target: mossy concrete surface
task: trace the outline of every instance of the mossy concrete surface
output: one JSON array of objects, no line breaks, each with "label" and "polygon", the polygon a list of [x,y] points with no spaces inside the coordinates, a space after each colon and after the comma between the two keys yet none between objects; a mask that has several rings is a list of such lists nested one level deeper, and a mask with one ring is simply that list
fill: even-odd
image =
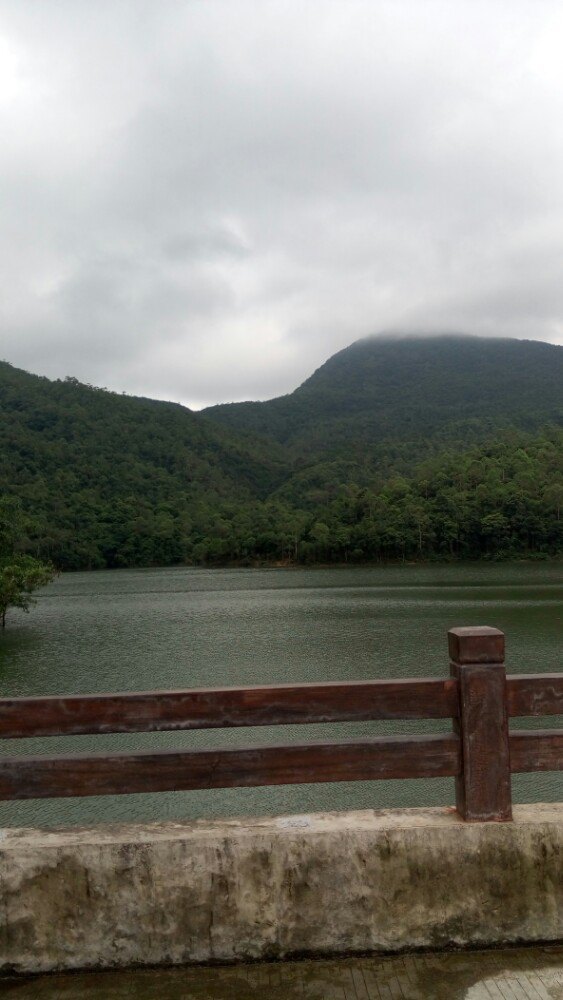
[{"label": "mossy concrete surface", "polygon": [[536,805],[516,807],[514,823],[466,824],[448,809],[371,811],[274,818],[44,830],[5,830],[0,841],[0,969],[17,973],[283,958],[300,955],[327,955],[563,940],[563,805]]}]

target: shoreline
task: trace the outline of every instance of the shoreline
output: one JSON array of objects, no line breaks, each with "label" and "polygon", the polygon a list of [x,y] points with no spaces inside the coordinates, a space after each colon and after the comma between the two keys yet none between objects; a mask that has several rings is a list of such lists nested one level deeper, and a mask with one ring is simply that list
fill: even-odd
[{"label": "shoreline", "polygon": [[60,575],[70,575],[77,573],[119,572],[127,570],[188,569],[196,570],[257,569],[283,569],[301,571],[336,569],[355,569],[411,567],[484,566],[513,565],[560,564],[563,568],[563,554],[551,555],[540,555],[514,558],[436,559],[373,561],[296,563],[287,561],[257,561],[247,562],[243,560],[209,564],[193,563],[170,563],[124,566],[84,567],[60,570]]}]

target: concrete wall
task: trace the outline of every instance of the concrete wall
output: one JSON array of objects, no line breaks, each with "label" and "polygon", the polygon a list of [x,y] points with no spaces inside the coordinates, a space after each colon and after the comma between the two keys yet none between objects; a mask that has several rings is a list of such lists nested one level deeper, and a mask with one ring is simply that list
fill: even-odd
[{"label": "concrete wall", "polygon": [[451,810],[437,809],[370,812],[224,821],[95,827],[54,831],[6,830],[0,834],[0,968],[29,972],[58,969],[235,960],[292,955],[556,940],[563,938],[563,806],[516,807],[514,824],[463,824]]}]

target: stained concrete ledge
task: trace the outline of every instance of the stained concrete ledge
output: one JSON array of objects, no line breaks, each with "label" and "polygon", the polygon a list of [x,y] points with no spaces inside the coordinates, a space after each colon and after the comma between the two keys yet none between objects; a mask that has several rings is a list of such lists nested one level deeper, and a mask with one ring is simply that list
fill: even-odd
[{"label": "stained concrete ledge", "polygon": [[258,819],[109,826],[58,830],[10,829],[0,835],[0,970],[23,972],[240,960],[310,954],[329,954],[563,940],[563,805],[516,806],[513,824],[465,824],[447,809],[369,811]]}]

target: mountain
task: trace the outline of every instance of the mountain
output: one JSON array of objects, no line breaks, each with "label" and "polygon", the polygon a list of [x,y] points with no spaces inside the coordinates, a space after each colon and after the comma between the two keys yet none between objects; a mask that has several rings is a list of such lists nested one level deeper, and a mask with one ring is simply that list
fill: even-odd
[{"label": "mountain", "polygon": [[[200,509],[207,511],[228,498],[244,502],[267,495],[286,474],[281,448],[257,442],[244,433],[234,434],[175,404],[117,394],[82,384],[73,378],[54,382],[0,362],[0,493],[18,496],[30,516],[30,544],[40,556],[52,558],[61,566],[114,565],[130,562],[177,561],[185,553],[179,537]],[[124,549],[124,534],[133,531],[139,542],[149,534],[161,540],[138,551],[131,538]],[[125,520],[130,528],[118,527]]]},{"label": "mountain", "polygon": [[563,423],[563,347],[538,342],[454,335],[427,337],[373,337],[360,340],[332,357],[292,393],[266,402],[247,402],[212,406],[202,412],[210,420],[235,431],[252,431],[288,446],[294,456],[320,455],[365,457],[365,449],[376,452],[383,441],[392,440],[425,447],[431,442],[480,440],[501,428],[512,427],[530,431],[552,421]]},{"label": "mountain", "polygon": [[334,355],[293,393],[269,401],[224,404],[201,411],[206,418],[235,432],[252,432],[285,447],[293,462],[293,473],[281,488],[280,495],[292,502],[314,504],[335,495],[335,487],[351,481],[366,485],[396,473],[411,474],[419,463],[448,447],[465,447],[483,442],[508,429],[532,431],[551,423],[563,424],[563,348],[539,342],[454,335],[429,337],[366,337]]},{"label": "mountain", "polygon": [[226,404],[196,414],[179,405],[116,394],[68,379],[53,382],[0,363],[0,497],[19,497],[27,525],[20,551],[52,560],[63,569],[154,565],[340,561],[407,558],[503,557],[529,553],[546,556],[563,550],[563,348],[536,342],[456,336],[364,339],[333,356],[292,394],[266,402]]}]

